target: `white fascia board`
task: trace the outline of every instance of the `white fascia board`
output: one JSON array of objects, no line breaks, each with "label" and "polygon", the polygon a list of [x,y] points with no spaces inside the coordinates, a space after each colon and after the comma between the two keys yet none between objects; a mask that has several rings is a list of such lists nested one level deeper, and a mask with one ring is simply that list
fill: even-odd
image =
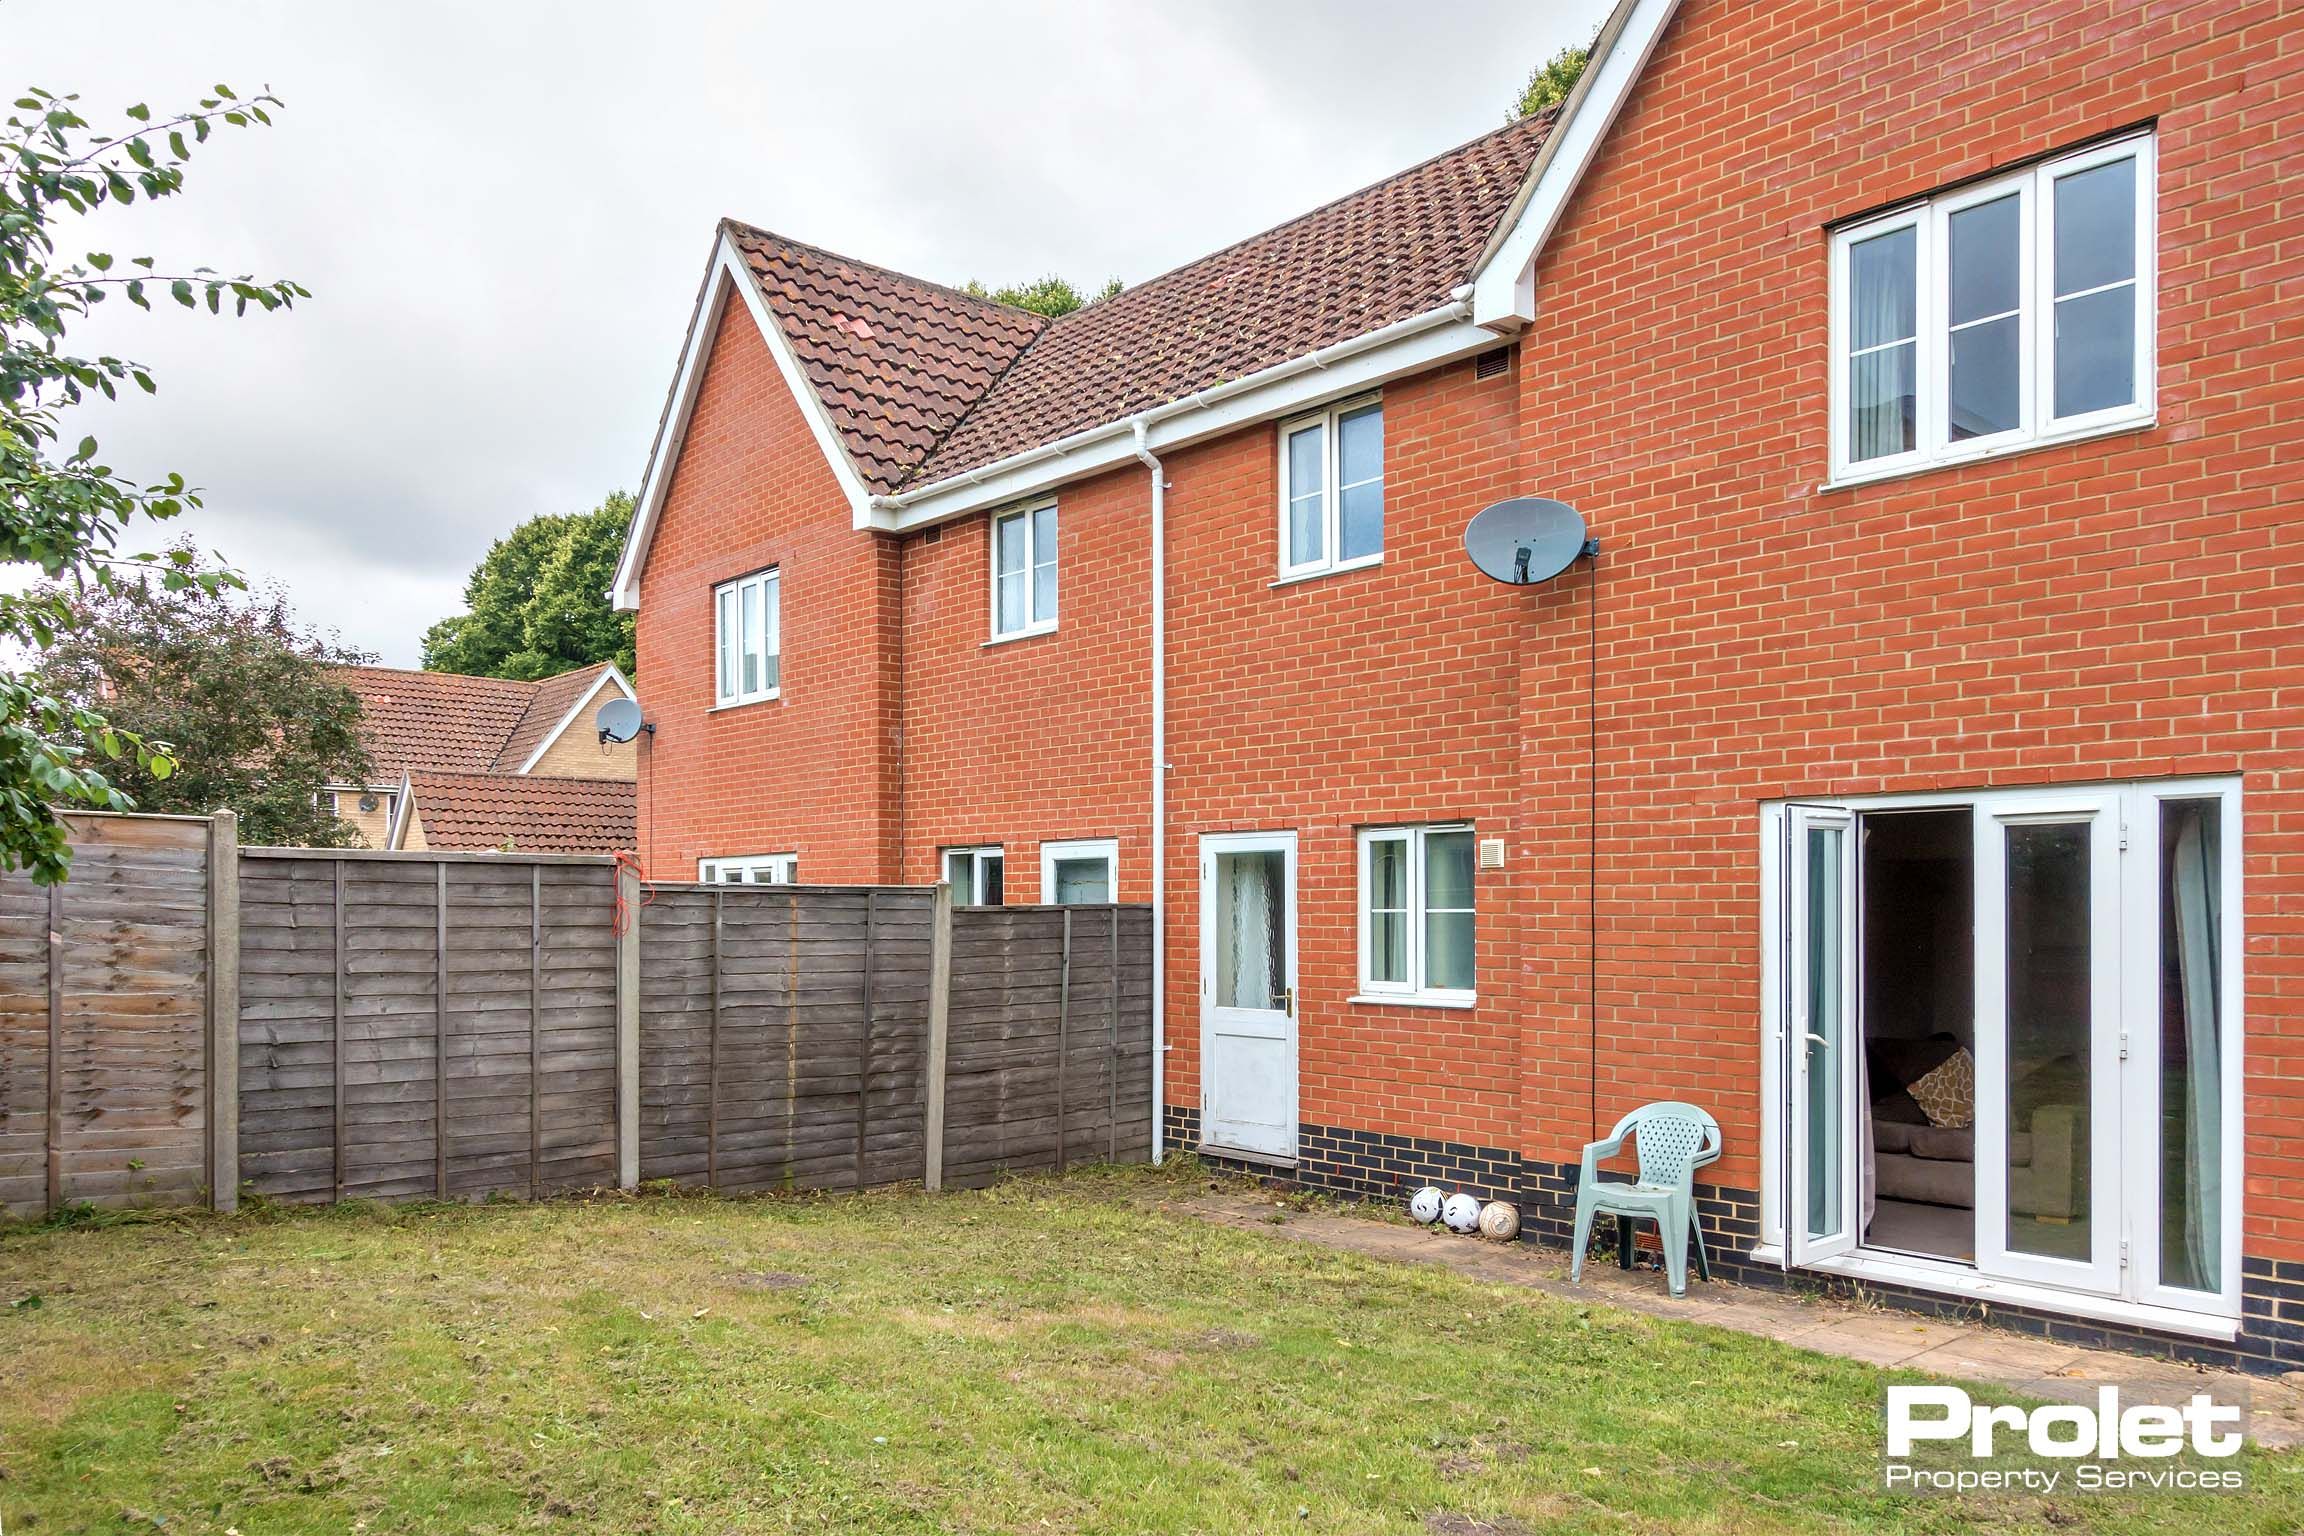
[{"label": "white fascia board", "polygon": [[614,662],[604,664],[602,673],[567,712],[548,734],[543,737],[515,773],[522,775],[529,774],[546,752],[576,720],[602,689],[613,683],[626,699],[637,702],[636,691]]},{"label": "white fascia board", "polygon": [[[1263,385],[1243,380],[1245,386],[1202,405],[1186,399],[1147,413],[1147,447],[1157,455],[1372,388],[1498,347],[1500,339],[1493,331],[1460,319],[1443,321],[1320,367],[1293,368]],[[1057,452],[1034,450],[967,478],[959,478],[895,507],[881,502],[862,526],[893,534],[911,532],[982,509],[1003,505],[1138,460],[1130,417],[1084,433],[1076,443]]]},{"label": "white fascia board", "polygon": [[638,611],[641,574],[729,295],[741,296],[860,525],[871,496],[839,438],[819,395],[804,373],[786,335],[768,307],[733,240],[723,230],[715,247],[705,300],[698,307],[685,343],[673,401],[652,454],[624,551],[609,596],[616,611]]},{"label": "white fascia board", "polygon": [[1595,54],[1540,155],[1535,184],[1503,239],[1494,248],[1474,280],[1473,322],[1498,330],[1512,330],[1534,322],[1533,267],[1677,9],[1678,0],[1622,0],[1595,43]]}]

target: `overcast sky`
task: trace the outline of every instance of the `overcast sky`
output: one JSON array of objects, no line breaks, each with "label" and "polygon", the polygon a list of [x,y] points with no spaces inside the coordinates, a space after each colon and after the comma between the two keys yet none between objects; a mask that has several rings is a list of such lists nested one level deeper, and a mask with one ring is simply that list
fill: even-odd
[{"label": "overcast sky", "polygon": [[800,239],[932,279],[1006,281],[1060,271],[1085,288],[1115,274],[1131,283],[1256,231],[1496,126],[1533,64],[1594,32],[1606,0],[1496,0],[1425,6],[1385,0],[1162,0],[1159,4],[594,4],[397,0],[385,7],[10,0],[0,18],[0,84],[77,92],[98,124],[140,99],[161,115],[224,81],[244,95],[268,86],[288,103],[272,129],[221,135],[193,160],[185,196],[65,231],[64,246],[299,280],[315,295],[292,313],[240,319],[120,310],[72,339],[153,364],[160,395],[86,410],[74,428],[100,436],[106,461],[141,476],[179,469],[208,492],[188,531],[253,576],[284,580],[303,615],[394,664],[414,665],[425,626],[460,607],[461,581],[491,541],[531,514],[582,508],[638,482],[717,217],[734,215]]}]

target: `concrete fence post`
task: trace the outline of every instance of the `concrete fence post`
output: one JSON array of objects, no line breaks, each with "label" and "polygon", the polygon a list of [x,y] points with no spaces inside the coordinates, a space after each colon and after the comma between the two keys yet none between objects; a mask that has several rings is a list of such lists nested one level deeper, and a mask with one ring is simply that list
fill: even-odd
[{"label": "concrete fence post", "polygon": [[952,954],[953,889],[949,881],[939,881],[934,888],[932,910],[924,1128],[924,1185],[929,1192],[942,1189],[946,1110],[946,1082]]},{"label": "concrete fence post", "polygon": [[236,813],[227,810],[214,813],[208,822],[207,1009],[208,1181],[212,1210],[228,1213],[237,1209],[239,1184],[239,1082],[240,940],[239,845]]},{"label": "concrete fence post", "polygon": [[640,932],[642,893],[638,869],[621,859],[614,868],[616,907],[622,921],[616,949],[617,1177],[620,1188],[636,1189],[640,1178],[640,1120],[641,1072],[639,1036],[641,968]]}]

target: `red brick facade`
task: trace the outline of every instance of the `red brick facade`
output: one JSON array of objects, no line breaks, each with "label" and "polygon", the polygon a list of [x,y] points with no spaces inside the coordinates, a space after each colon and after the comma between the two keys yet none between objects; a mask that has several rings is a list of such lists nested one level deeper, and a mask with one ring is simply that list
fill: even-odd
[{"label": "red brick facade", "polygon": [[[1537,267],[1538,320],[1499,379],[1459,362],[1385,388],[1385,559],[1379,567],[1276,585],[1277,438],[1269,423],[1169,454],[1168,1104],[1198,1105],[1200,835],[1289,828],[1299,835],[1300,1113],[1309,1125],[1502,1150],[1554,1166],[1640,1101],[1685,1096],[1712,1106],[1727,1132],[1720,1186],[1760,1185],[1760,805],[1780,797],[2230,773],[2244,779],[2248,1125],[2245,1246],[2252,1259],[2304,1262],[2304,893],[2303,522],[2304,344],[2290,318],[2304,274],[2304,194],[2284,158],[2304,127],[2304,55],[2292,6],[1685,3]],[[1042,840],[1116,837],[1123,899],[1150,896],[1148,474],[1132,465],[1060,489],[1060,621],[1055,633],[989,645],[988,527],[982,514],[904,539],[854,531],[848,506],[749,317],[731,306],[644,572],[639,663],[655,744],[642,781],[643,852],[658,874],[687,879],[700,855],[798,851],[803,880],[933,879],[942,846],[1002,843],[1009,901],[1036,901]],[[1827,250],[1832,223],[2005,165],[2149,122],[2159,143],[2157,424],[1854,489],[1820,490],[1827,475]],[[1355,1004],[1355,827],[1458,819],[1505,843],[1505,867],[1479,876],[1479,1006],[1465,1010]],[[1556,495],[1584,511],[1605,552],[1543,589],[1518,593],[1477,578],[1460,545],[1471,512],[1518,493]],[[784,699],[712,712],[711,584],[776,562],[784,569]]]}]

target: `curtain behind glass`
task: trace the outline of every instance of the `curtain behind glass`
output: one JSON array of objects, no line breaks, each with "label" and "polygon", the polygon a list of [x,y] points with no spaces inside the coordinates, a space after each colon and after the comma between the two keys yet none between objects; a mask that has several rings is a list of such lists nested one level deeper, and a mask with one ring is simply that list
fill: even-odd
[{"label": "curtain behind glass", "polygon": [[1858,462],[1911,450],[1916,444],[1916,228],[1906,227],[1855,243],[1849,250],[1850,310],[1848,322],[1849,458]]},{"label": "curtain behind glass", "polygon": [[[2165,803],[2162,815],[2174,832],[2163,881],[2164,940],[2172,930],[2178,1018],[2174,1030],[2164,1026],[2162,1084],[2163,1170],[2178,1164],[2171,1189],[2162,1189],[2163,1213],[2181,1220],[2163,1223],[2162,1279],[2167,1284],[2211,1292],[2220,1290],[2222,1176],[2220,998],[2221,884],[2219,806],[2213,800]],[[2168,959],[2163,956],[2163,998],[2169,994]],[[2181,1082],[2169,1069],[2181,1054]],[[2172,1192],[2178,1196],[2178,1211],[2168,1211]],[[2169,1253],[2171,1237],[2181,1246]]]}]

